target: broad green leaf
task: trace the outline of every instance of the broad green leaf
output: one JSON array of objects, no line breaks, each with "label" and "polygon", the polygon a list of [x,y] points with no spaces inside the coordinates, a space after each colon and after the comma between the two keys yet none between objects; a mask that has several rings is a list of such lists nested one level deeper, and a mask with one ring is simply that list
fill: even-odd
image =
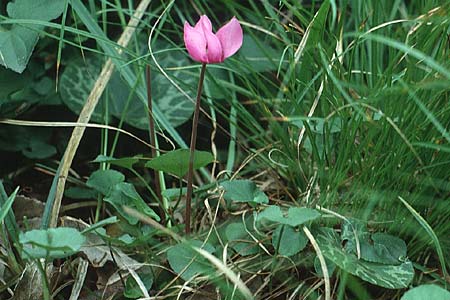
[{"label": "broad green leaf", "polygon": [[56,258],[63,258],[72,255],[79,251],[85,240],[85,237],[77,230],[73,228],[63,227],[56,228],[52,228],[45,230],[32,230],[20,234],[19,241],[22,246],[21,256],[25,259]]},{"label": "broad green leaf", "polygon": [[[238,253],[243,256],[255,254],[259,252],[259,248],[249,234],[245,229],[243,222],[235,222],[237,223],[232,223],[227,226],[225,232],[229,245]],[[248,226],[247,229],[248,231]]]},{"label": "broad green leaf", "polygon": [[[277,69],[279,63],[280,57],[280,53],[267,44],[267,42],[261,41],[256,40],[256,38],[250,35],[244,35],[243,44],[239,52],[240,56],[244,57],[243,61],[248,63],[251,67],[250,71],[259,72],[272,71]],[[245,71],[246,67],[241,70]]]},{"label": "broad green leaf", "polygon": [[[323,273],[320,261],[318,256],[316,256],[314,260],[314,267],[315,271],[318,276],[323,277]],[[336,268],[336,264],[334,263],[330,260],[325,258],[325,262],[327,267],[329,277],[330,277]]]},{"label": "broad green leaf", "polygon": [[287,212],[287,214],[284,213],[279,206],[272,205],[267,207],[267,208],[259,214],[256,221],[261,222],[265,220],[275,223],[283,224],[295,227],[310,221],[312,221],[320,217],[321,215],[317,210],[309,208],[303,207],[290,207]]},{"label": "broad green leaf", "polygon": [[198,275],[211,274],[215,273],[215,268],[210,264],[208,260],[192,249],[192,246],[201,248],[210,253],[214,253],[215,251],[214,247],[207,243],[202,247],[203,242],[197,240],[193,240],[178,244],[171,248],[167,252],[167,258],[171,268],[185,280],[190,280],[194,277]]},{"label": "broad green leaf", "polygon": [[103,163],[107,163],[129,169],[132,169],[133,165],[138,162],[140,157],[132,157],[116,158],[110,157],[103,155],[98,155],[94,161],[92,162]]},{"label": "broad green leaf", "polygon": [[115,185],[124,181],[126,177],[121,173],[114,170],[109,169],[107,170],[98,170],[92,173],[86,183],[88,187],[90,187],[96,190],[106,196],[110,194],[112,189]]},{"label": "broad green leaf", "polygon": [[[19,24],[13,24],[9,30],[4,31],[0,31],[0,64],[21,74],[26,67],[35,45],[38,42],[39,32],[43,27],[40,25],[35,25],[29,24],[25,25]],[[63,11],[65,5],[65,1],[44,0],[16,0],[8,3],[7,8],[7,12],[10,18],[15,19],[29,19],[43,21],[49,21],[58,17]]]},{"label": "broad green leaf", "polygon": [[401,239],[391,235],[383,233],[376,233],[371,236],[371,241],[363,240],[361,243],[361,258],[367,261],[385,264],[390,264],[397,265],[401,264],[406,257],[407,251],[406,243]]},{"label": "broad green leaf", "polygon": [[175,200],[179,198],[180,198],[181,195],[185,195],[187,191],[187,188],[182,188],[180,192],[180,188],[170,188],[168,189],[164,189],[166,190],[162,191],[162,196],[170,200]]},{"label": "broad green leaf", "polygon": [[407,261],[404,262],[399,265],[390,265],[368,262],[361,259],[359,261],[355,254],[346,252],[341,246],[340,238],[333,229],[327,228],[322,228],[317,231],[316,238],[324,256],[345,271],[354,275],[366,281],[376,285],[391,289],[398,289],[407,287],[411,282],[414,276],[414,270],[411,262]]},{"label": "broad green leaf", "polygon": [[287,256],[292,256],[296,254],[305,248],[308,242],[308,239],[305,234],[301,231],[296,231],[293,227],[285,225],[279,225],[275,230],[272,235],[272,244],[274,248],[280,255]]},{"label": "broad green leaf", "polygon": [[[70,109],[76,113],[80,112],[101,70],[102,64],[102,60],[96,56],[87,56],[86,59],[77,58],[72,60],[67,66],[61,76],[60,84],[60,88],[63,101]],[[108,108],[110,115],[120,118],[126,113],[124,121],[133,126],[142,129],[148,129],[148,111],[146,105],[138,97],[121,77],[119,71],[114,71],[108,84]],[[193,112],[194,106],[192,102],[184,96],[162,75],[158,72],[152,72],[152,95],[155,102],[168,120],[174,127],[178,126],[189,120]],[[177,70],[170,73],[179,80],[183,80],[185,84],[195,85],[195,78],[187,75],[176,68],[187,64],[186,58],[174,51],[168,51],[161,59],[160,64],[167,67],[172,67]],[[93,120],[99,122],[103,121],[105,109],[104,97],[99,102],[92,116]]]},{"label": "broad green leaf", "polygon": [[[141,290],[133,276],[128,276],[128,277],[125,284],[125,290],[123,294],[126,298],[135,299],[139,298],[144,297],[144,295]],[[154,278],[151,269],[147,268],[136,273],[144,284],[145,287],[148,291],[152,287]]]},{"label": "broad green leaf", "polygon": [[29,142],[29,143],[28,147],[22,150],[22,152],[26,157],[34,159],[40,159],[47,158],[53,156],[57,152],[56,148],[52,145],[48,144],[42,140],[36,138],[32,138]]},{"label": "broad green leaf", "polygon": [[[102,65],[102,59],[95,59],[91,56],[87,56],[85,60],[80,58],[74,59],[67,65],[61,75],[59,82],[59,89],[63,103],[71,110],[77,114],[79,114],[87,99],[92,88],[93,88],[97,75],[100,74]],[[104,101],[102,97],[99,101],[94,111],[91,116],[91,120],[98,122],[104,121],[103,114],[105,110]]]},{"label": "broad green leaf", "polygon": [[229,201],[240,202],[260,203],[265,204],[269,202],[268,198],[264,192],[260,190],[254,182],[250,180],[232,180],[228,181],[220,182],[220,186],[225,190],[224,198]]},{"label": "broad green leaf", "polygon": [[[182,177],[187,174],[188,170],[190,153],[189,149],[176,149],[178,150],[171,151],[152,159],[145,164],[145,168],[146,167],[172,174],[178,177]],[[211,153],[203,151],[194,151],[194,169],[198,169],[205,166],[214,161],[214,157]]]},{"label": "broad green leaf", "polygon": [[121,215],[132,225],[137,224],[138,219],[128,214],[123,211],[123,206],[127,206],[136,210],[158,221],[160,221],[159,217],[145,202],[137,192],[132,184],[124,182],[121,182],[114,185],[111,191],[108,196],[104,198],[104,201],[110,203],[117,211]]},{"label": "broad green leaf", "polygon": [[422,300],[426,299],[435,300],[446,300],[450,299],[450,292],[436,285],[432,284],[426,284],[415,287],[408,291],[402,296],[401,300]]},{"label": "broad green leaf", "polygon": [[7,6],[7,10],[9,17],[16,19],[22,19],[47,20],[57,19],[62,12],[64,8],[64,1],[44,0],[14,0],[16,1],[9,2]]},{"label": "broad green leaf", "polygon": [[47,142],[51,139],[52,131],[45,128],[38,128],[10,127],[0,128],[0,149],[8,151],[21,151],[24,156],[34,159],[40,159],[47,158],[53,155],[57,152],[55,147]]},{"label": "broad green leaf", "polygon": [[97,195],[96,191],[90,188],[85,188],[76,186],[68,188],[64,191],[64,195],[67,197],[74,199],[96,199]]}]

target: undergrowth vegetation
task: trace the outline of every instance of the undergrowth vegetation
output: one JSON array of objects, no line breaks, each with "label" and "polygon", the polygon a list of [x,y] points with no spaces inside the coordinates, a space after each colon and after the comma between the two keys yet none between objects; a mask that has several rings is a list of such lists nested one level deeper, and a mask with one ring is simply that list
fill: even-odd
[{"label": "undergrowth vegetation", "polygon": [[[397,0],[257,1],[41,0],[12,0],[0,4],[0,299],[403,299],[450,299],[449,285],[450,249],[450,99],[450,5],[447,1]],[[208,64],[204,79],[194,165],[194,186],[191,212],[185,206],[192,116],[202,65],[190,59],[183,42],[183,23],[195,24],[202,14],[212,20],[214,32],[235,15],[244,30],[242,49],[221,64]],[[186,225],[186,210],[191,219]]]}]

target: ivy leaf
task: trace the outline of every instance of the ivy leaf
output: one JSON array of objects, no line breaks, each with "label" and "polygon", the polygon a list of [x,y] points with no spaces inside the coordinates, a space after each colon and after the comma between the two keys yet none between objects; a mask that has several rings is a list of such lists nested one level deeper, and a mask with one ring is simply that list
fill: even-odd
[{"label": "ivy leaf", "polygon": [[[255,254],[259,252],[259,248],[246,230],[245,225],[241,222],[235,222],[237,223],[232,223],[227,226],[225,232],[226,237],[231,247],[238,253],[243,256],[251,255]],[[248,226],[247,229],[248,231]]]},{"label": "ivy leaf", "polygon": [[138,156],[132,157],[116,158],[103,155],[98,155],[94,161],[92,162],[101,163],[108,163],[128,169],[132,169],[133,165],[139,161],[140,157]]},{"label": "ivy leaf", "polygon": [[408,291],[402,296],[401,300],[421,300],[425,299],[440,300],[446,300],[450,299],[450,292],[436,285],[432,284],[426,284],[415,287]]},{"label": "ivy leaf", "polygon": [[317,210],[309,208],[303,207],[290,207],[287,212],[286,217],[279,206],[273,205],[269,206],[257,216],[257,221],[262,223],[265,219],[270,222],[282,224],[287,225],[294,227],[298,226],[307,222],[312,221],[320,217],[321,215]]},{"label": "ivy leaf", "polygon": [[154,210],[149,207],[137,192],[132,184],[124,182],[121,182],[114,185],[109,195],[103,199],[104,201],[110,203],[117,211],[121,215],[131,224],[134,225],[138,223],[138,219],[128,214],[123,210],[123,206],[127,206],[136,210],[158,221],[160,221],[159,217]]},{"label": "ivy leaf", "polygon": [[[176,149],[178,150],[171,151],[152,159],[145,164],[145,168],[146,167],[172,174],[178,177],[182,177],[187,174],[188,170],[190,153],[189,149]],[[214,161],[214,157],[211,153],[203,151],[194,151],[194,169],[198,169],[205,166],[210,163]]]},{"label": "ivy leaf", "polygon": [[110,194],[112,189],[115,185],[124,181],[126,177],[121,173],[115,170],[107,169],[109,170],[98,170],[92,173],[86,183],[88,187],[90,187],[96,190],[106,196]]},{"label": "ivy leaf", "polygon": [[414,276],[414,270],[411,262],[405,261],[399,265],[390,265],[370,262],[357,258],[355,254],[349,253],[342,249],[339,235],[332,228],[321,228],[316,232],[315,236],[324,256],[345,271],[354,275],[372,284],[391,289],[398,289],[408,287]]},{"label": "ivy leaf", "polygon": [[[25,69],[34,48],[38,40],[39,32],[43,27],[42,25],[26,24],[13,24],[9,30],[4,31],[0,31],[0,64],[18,73],[22,73]],[[13,19],[27,19],[43,21],[49,21],[58,17],[63,12],[65,5],[65,1],[43,0],[16,0],[8,3],[7,10],[8,16]]]},{"label": "ivy leaf", "polygon": [[229,181],[225,181],[219,184],[223,187],[225,191],[224,198],[229,201],[240,202],[262,203],[265,204],[269,202],[268,198],[264,192],[260,190],[254,182],[250,180],[233,180]]},{"label": "ivy leaf", "polygon": [[192,246],[202,248],[208,252],[212,254],[215,250],[215,248],[209,244],[203,245],[203,242],[197,240],[193,240],[178,244],[171,248],[167,252],[167,258],[171,268],[185,280],[190,280],[197,275],[206,274],[211,274],[215,272],[215,270],[205,258],[192,249]]},{"label": "ivy leaf", "polygon": [[59,227],[57,228],[52,228],[45,230],[33,230],[22,233],[19,236],[19,241],[22,246],[21,256],[25,259],[56,258],[63,258],[77,253],[85,241],[85,237],[77,230],[73,228],[63,227]]},{"label": "ivy leaf", "polygon": [[279,254],[285,256],[292,256],[298,253],[305,248],[308,242],[308,239],[305,234],[301,231],[296,231],[293,227],[284,225],[279,225],[275,230],[272,235],[272,244]]}]

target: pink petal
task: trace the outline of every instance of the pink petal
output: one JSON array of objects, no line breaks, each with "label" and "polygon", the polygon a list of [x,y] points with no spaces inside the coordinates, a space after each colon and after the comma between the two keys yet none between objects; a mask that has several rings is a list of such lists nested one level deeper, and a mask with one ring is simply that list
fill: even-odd
[{"label": "pink petal", "polygon": [[206,52],[207,56],[207,63],[219,63],[223,62],[224,58],[222,47],[222,46],[217,36],[210,31],[205,30],[204,33],[207,43],[207,48]]},{"label": "pink petal", "polygon": [[224,56],[223,59],[230,57],[238,51],[242,45],[243,41],[243,32],[242,28],[237,19],[234,16],[229,22],[220,28],[216,34],[222,46]]},{"label": "pink petal", "polygon": [[187,22],[185,22],[184,27],[184,39],[185,45],[190,56],[195,60],[203,63],[208,61],[207,53],[207,41],[204,34],[202,30],[199,30],[193,27]]},{"label": "pink petal", "polygon": [[203,30],[209,31],[212,32],[212,25],[210,20],[206,15],[202,15],[199,20],[196,24],[195,27],[195,29],[200,30],[201,28],[205,28]]}]

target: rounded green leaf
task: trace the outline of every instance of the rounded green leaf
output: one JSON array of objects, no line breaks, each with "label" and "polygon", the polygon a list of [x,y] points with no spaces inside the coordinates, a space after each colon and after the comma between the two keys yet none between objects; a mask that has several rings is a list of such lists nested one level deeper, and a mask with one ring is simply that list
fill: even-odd
[{"label": "rounded green leaf", "polygon": [[301,231],[296,231],[293,227],[284,225],[279,225],[275,230],[272,235],[272,244],[276,252],[277,252],[281,255],[286,256],[292,256],[296,254],[305,248],[308,242],[308,239],[305,234]]},{"label": "rounded green leaf", "polygon": [[430,284],[424,284],[426,285],[421,285],[412,289],[408,291],[402,296],[401,300],[422,300],[426,299],[435,300],[449,300],[450,298],[450,292],[436,285]]},{"label": "rounded green leaf", "polygon": [[87,186],[92,188],[96,190],[106,196],[109,195],[112,189],[115,185],[124,181],[126,177],[121,173],[114,170],[109,169],[107,170],[98,170],[92,173],[87,182],[86,181]]},{"label": "rounded green leaf", "polygon": [[73,228],[63,227],[59,227],[57,228],[52,228],[45,230],[32,230],[20,234],[19,241],[22,246],[21,256],[25,259],[56,258],[63,258],[71,255],[77,252],[81,248],[86,238],[77,230]]},{"label": "rounded green leaf", "polygon": [[215,272],[215,268],[211,265],[207,259],[202,256],[192,249],[192,246],[202,248],[211,254],[215,251],[214,247],[208,244],[203,245],[203,242],[196,240],[194,240],[175,245],[167,251],[167,258],[171,268],[185,280],[191,280],[195,276],[202,274],[211,274]]},{"label": "rounded green leaf", "polygon": [[270,202],[267,196],[264,192],[260,190],[254,182],[250,180],[232,180],[228,181],[220,182],[220,186],[225,190],[224,198],[229,201],[240,202],[264,203],[263,204]]}]

